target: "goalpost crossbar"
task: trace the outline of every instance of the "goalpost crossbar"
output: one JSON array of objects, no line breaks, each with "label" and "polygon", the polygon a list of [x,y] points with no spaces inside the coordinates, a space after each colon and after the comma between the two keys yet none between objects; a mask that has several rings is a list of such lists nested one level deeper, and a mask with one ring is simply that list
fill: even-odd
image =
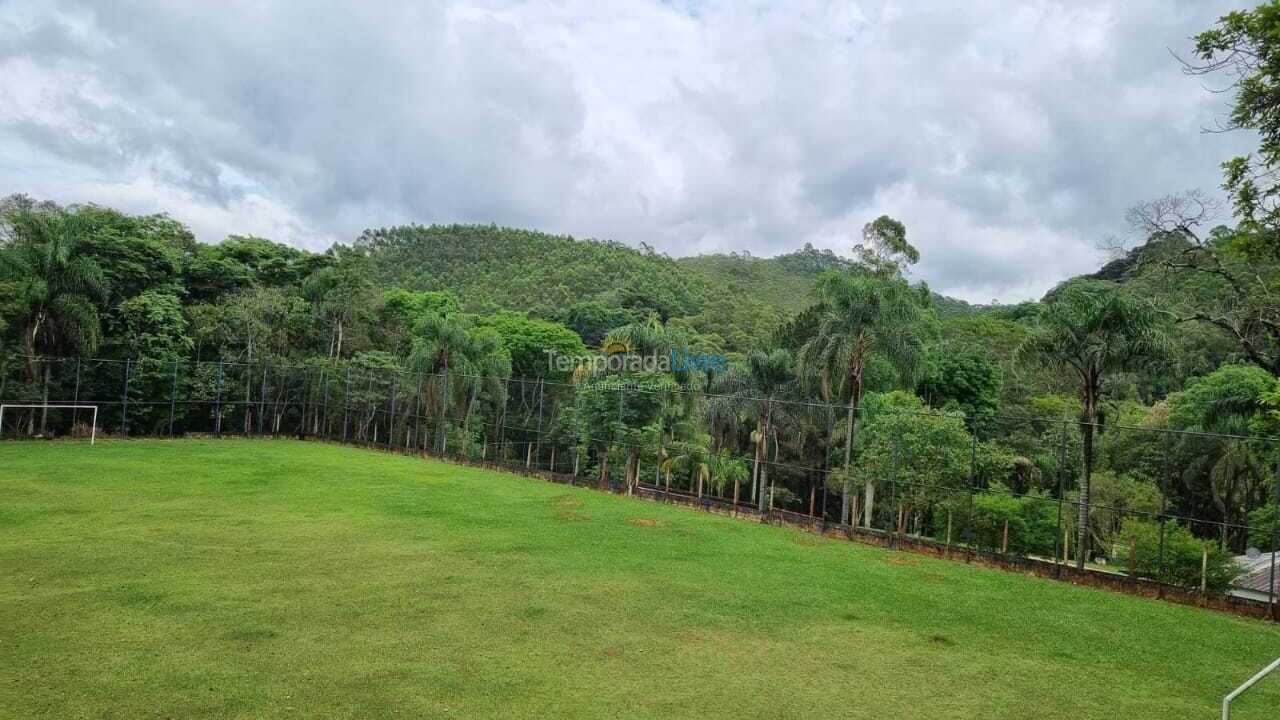
[{"label": "goalpost crossbar", "polygon": [[0,429],[3,428],[4,415],[6,410],[10,408],[41,409],[80,409],[92,411],[91,437],[91,446],[96,442],[96,430],[98,409],[98,405],[74,404],[30,404],[4,403],[0,405]]}]

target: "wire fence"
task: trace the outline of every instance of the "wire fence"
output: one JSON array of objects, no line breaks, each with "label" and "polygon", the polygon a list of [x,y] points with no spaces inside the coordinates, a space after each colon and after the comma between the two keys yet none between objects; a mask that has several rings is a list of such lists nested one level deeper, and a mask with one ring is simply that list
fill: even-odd
[{"label": "wire fence", "polygon": [[[12,406],[1,416],[0,439],[89,436],[90,411],[45,405],[96,405],[98,437],[281,436],[321,439],[542,473],[554,479],[918,550],[1010,565],[1037,573],[1185,599],[1280,620],[1280,484],[1277,480],[1278,447],[1272,438],[1179,431],[1114,422],[1089,425],[1063,418],[1003,416],[972,417],[880,403],[859,408],[711,387],[689,388],[605,378],[579,383],[519,378],[490,378],[454,372],[412,373],[393,368],[320,361],[296,365],[267,362],[0,357],[0,402]],[[1081,501],[1086,445],[1094,458],[1087,504]]]}]

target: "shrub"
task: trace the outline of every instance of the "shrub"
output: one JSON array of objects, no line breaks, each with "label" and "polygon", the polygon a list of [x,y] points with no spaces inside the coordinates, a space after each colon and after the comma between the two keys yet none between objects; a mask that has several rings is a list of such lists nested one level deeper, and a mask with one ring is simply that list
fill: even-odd
[{"label": "shrub", "polygon": [[[1208,589],[1219,592],[1226,591],[1240,573],[1240,569],[1229,554],[1216,546],[1193,536],[1189,530],[1175,523],[1166,523],[1163,580],[1167,583],[1189,588],[1200,588],[1203,551],[1208,550],[1206,581]],[[1129,518],[1125,520],[1116,541],[1127,547],[1130,541],[1136,543],[1136,570],[1139,577],[1156,579],[1160,571],[1160,523]],[[1117,559],[1127,565],[1127,558]]]}]

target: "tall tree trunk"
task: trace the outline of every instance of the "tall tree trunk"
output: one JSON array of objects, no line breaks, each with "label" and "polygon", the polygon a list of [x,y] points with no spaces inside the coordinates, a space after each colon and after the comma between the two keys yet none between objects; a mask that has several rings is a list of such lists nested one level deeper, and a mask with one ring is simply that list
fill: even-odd
[{"label": "tall tree trunk", "polygon": [[[857,430],[858,412],[862,391],[862,362],[859,357],[851,361],[850,374],[851,395],[847,412],[846,445],[844,455],[844,466],[847,470],[851,465],[852,453]],[[846,476],[842,488],[842,498],[841,523],[853,524],[853,519],[850,515],[850,479]]]},{"label": "tall tree trunk", "polygon": [[598,485],[600,489],[606,489],[609,484],[608,448],[603,446],[599,449],[600,463],[600,473],[598,481]]},{"label": "tall tree trunk", "polygon": [[870,528],[872,525],[875,500],[875,483],[869,478],[864,487],[864,500],[863,523],[864,527]]},{"label": "tall tree trunk", "polygon": [[51,363],[46,361],[44,364],[42,395],[42,402],[44,406],[41,409],[40,434],[45,435],[47,431],[47,421],[49,393],[50,371],[50,367]]},{"label": "tall tree trunk", "polygon": [[1095,373],[1089,373],[1086,377],[1083,396],[1084,406],[1081,427],[1084,466],[1080,483],[1080,493],[1078,513],[1077,546],[1077,554],[1076,565],[1077,569],[1083,569],[1088,558],[1090,545],[1090,530],[1089,526],[1090,508],[1091,475],[1094,457],[1094,439],[1096,420],[1096,406],[1098,398],[1098,380]]},{"label": "tall tree trunk", "polygon": [[759,469],[759,478],[758,482],[760,491],[757,500],[757,508],[760,513],[764,513],[766,508],[766,494],[765,489],[767,484],[768,472],[767,454],[768,448],[768,437],[770,429],[768,418],[763,425],[763,430],[761,440],[761,445]]},{"label": "tall tree trunk", "polygon": [[759,493],[760,484],[759,480],[761,463],[761,439],[763,435],[762,425],[758,421],[757,426],[757,438],[755,442],[752,472],[752,485],[751,500],[754,504],[757,500]]},{"label": "tall tree trunk", "polygon": [[445,425],[448,409],[449,385],[449,368],[448,355],[446,354],[443,359],[442,378],[442,383],[443,387],[440,402],[440,413],[437,421],[436,440],[436,446],[442,455],[445,453],[446,440]]}]

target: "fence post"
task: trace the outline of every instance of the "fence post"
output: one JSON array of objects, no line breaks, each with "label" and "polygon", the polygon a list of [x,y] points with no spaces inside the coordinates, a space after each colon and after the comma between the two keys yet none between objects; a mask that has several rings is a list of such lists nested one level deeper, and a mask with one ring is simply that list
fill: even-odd
[{"label": "fence post", "polygon": [[446,426],[449,398],[449,373],[447,355],[442,370],[442,388],[440,408],[440,414],[437,420],[437,424],[436,434],[437,438],[436,447],[437,451],[443,457],[447,447]]},{"label": "fence post", "polygon": [[1171,435],[1166,431],[1164,438],[1161,496],[1161,505],[1159,521],[1159,539],[1156,580],[1158,597],[1163,598],[1164,594],[1165,574],[1165,565],[1167,494],[1170,469],[1170,449]]},{"label": "fence post", "polygon": [[267,385],[267,381],[269,369],[269,362],[264,362],[263,369],[260,392],[260,397],[257,434],[262,436],[264,429],[264,422],[266,403]]},{"label": "fence post", "polygon": [[221,438],[221,402],[224,380],[224,360],[220,357],[218,361],[218,366],[217,377],[215,387],[215,436]]},{"label": "fence post", "polygon": [[969,482],[969,517],[966,530],[966,563],[971,560],[974,548],[975,500],[975,495],[977,491],[977,460],[976,456],[977,448],[977,441],[976,430],[971,430],[971,458]]},{"label": "fence post", "polygon": [[308,429],[309,414],[313,409],[313,404],[311,400],[313,392],[313,387],[311,375],[313,373],[309,367],[302,368],[303,376],[303,383],[305,387],[299,425],[298,436],[301,438],[306,438],[311,434]]},{"label": "fence post", "polygon": [[897,506],[898,511],[895,526],[890,528],[890,547],[893,547],[898,530],[901,524],[902,512],[902,504],[897,485],[898,475],[898,468],[900,445],[900,438],[895,435],[891,464],[890,488],[893,499]]},{"label": "fence post", "polygon": [[131,358],[126,358],[123,383],[122,408],[122,437],[128,437],[128,400],[131,369]]},{"label": "fence post", "polygon": [[73,400],[73,404],[79,404],[79,396],[81,381],[81,375],[82,359],[78,356],[76,360],[76,371],[74,391]]},{"label": "fence post", "polygon": [[168,429],[168,434],[171,440],[174,435],[174,422],[178,373],[178,361],[174,359],[172,367],[172,377]]},{"label": "fence post", "polygon": [[398,386],[398,375],[393,375],[390,391],[387,441],[387,448],[391,449],[395,434],[395,407],[396,393]]},{"label": "fence post", "polygon": [[415,451],[421,448],[421,435],[420,431],[421,417],[422,375],[420,372],[417,377],[415,396],[414,423],[414,438],[412,446]]},{"label": "fence post", "polygon": [[[542,432],[545,383],[545,379],[539,379],[539,403],[536,436],[536,443],[534,451],[534,457],[538,459],[538,465],[534,466],[540,468],[540,459]],[[638,474],[638,466],[637,468],[637,476]]]},{"label": "fence post", "polygon": [[1280,620],[1280,615],[1277,611],[1276,599],[1277,571],[1276,555],[1280,553],[1280,462],[1278,460],[1275,471],[1275,513],[1273,519],[1273,528],[1270,564],[1268,604],[1272,621]]},{"label": "fence post", "polygon": [[351,371],[350,366],[345,368],[345,387],[343,401],[343,418],[342,441],[346,443],[348,436],[348,426],[350,403]]},{"label": "fence post", "polygon": [[376,442],[378,424],[376,415],[378,411],[374,402],[373,393],[374,376],[372,371],[369,376],[369,380],[366,392],[366,408],[369,414],[373,435],[366,434],[364,439],[365,445],[370,445]]},{"label": "fence post", "polygon": [[505,446],[505,436],[507,409],[509,403],[510,391],[510,376],[504,380],[504,386],[501,413],[499,414],[498,435],[497,447],[495,453],[495,462],[500,464],[505,461],[506,457]]},{"label": "fence post", "polygon": [[320,374],[321,394],[320,409],[316,414],[316,421],[313,425],[316,434],[323,438],[327,439],[328,432],[327,415],[328,393],[327,382],[328,378],[327,373],[327,367],[322,367]]},{"label": "fence post", "polygon": [[[619,385],[618,408],[618,416],[619,432],[622,432],[625,397],[625,380],[620,380]],[[629,475],[630,471],[629,464],[624,463],[624,481],[627,486],[627,494],[630,495],[632,490]],[[612,486],[611,478],[605,478],[609,483],[611,490]]]},{"label": "fence post", "polygon": [[1057,470],[1057,493],[1058,497],[1057,518],[1057,528],[1054,540],[1054,555],[1053,560],[1055,568],[1055,577],[1061,577],[1061,565],[1060,558],[1064,553],[1062,552],[1064,491],[1064,473],[1066,458],[1066,449],[1067,441],[1066,424],[1063,423],[1060,437],[1059,460]]}]

